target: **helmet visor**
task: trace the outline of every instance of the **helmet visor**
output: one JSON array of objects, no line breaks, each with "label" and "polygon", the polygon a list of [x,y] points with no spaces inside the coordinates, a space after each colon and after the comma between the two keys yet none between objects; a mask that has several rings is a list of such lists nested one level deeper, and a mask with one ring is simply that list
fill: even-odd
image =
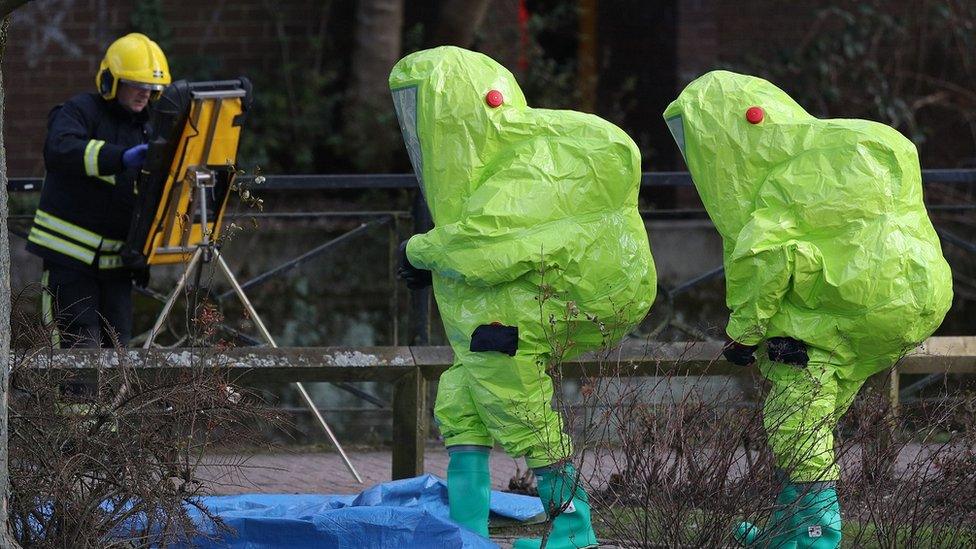
[{"label": "helmet visor", "polygon": [[146,90],[156,92],[162,91],[166,85],[160,84],[155,84],[132,81],[133,80],[120,79],[120,82],[132,87],[142,90]]},{"label": "helmet visor", "polygon": [[422,193],[424,192],[422,151],[417,128],[417,86],[412,86],[392,91],[393,99],[399,124],[408,154]]}]

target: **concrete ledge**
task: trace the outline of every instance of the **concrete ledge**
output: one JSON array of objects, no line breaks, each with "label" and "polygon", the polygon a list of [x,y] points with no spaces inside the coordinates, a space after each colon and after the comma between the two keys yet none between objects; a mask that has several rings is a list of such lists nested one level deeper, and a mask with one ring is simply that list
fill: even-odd
[{"label": "concrete ledge", "polygon": [[[385,347],[247,348],[184,348],[173,350],[56,350],[25,357],[14,351],[12,360],[27,360],[36,368],[64,368],[87,371],[118,367],[124,360],[136,369],[156,372],[196,367],[220,367],[232,369],[248,377],[275,379],[281,381],[394,381],[418,367],[426,379],[434,379],[453,363],[453,353],[449,347]],[[608,351],[587,354],[563,364],[563,373],[569,377],[605,375],[638,376],[671,374],[722,375],[747,374],[750,369],[734,366],[721,358],[721,342],[686,342],[670,343],[629,341]],[[976,336],[931,338],[900,362],[897,369],[902,374],[947,373],[976,374]]]},{"label": "concrete ledge", "polygon": [[[357,381],[393,382],[393,414],[392,477],[396,479],[412,477],[424,472],[424,448],[428,426],[428,383],[453,364],[453,353],[449,347],[325,347],[321,348],[259,348],[148,350],[57,350],[27,355],[13,351],[11,360],[20,365],[25,361],[33,368],[70,369],[92,375],[99,370],[116,368],[125,363],[144,375],[158,375],[193,368],[221,367],[230,369],[244,383],[262,381],[295,382],[318,381],[344,382]],[[683,375],[751,375],[754,369],[734,366],[721,358],[722,342],[669,343],[629,341],[619,347],[604,352],[588,354],[562,365],[562,373],[568,377]],[[892,414],[897,412],[899,375],[903,373],[976,373],[976,337],[942,337],[930,339],[903,360],[895,371],[880,374],[868,386],[892,399]]]}]

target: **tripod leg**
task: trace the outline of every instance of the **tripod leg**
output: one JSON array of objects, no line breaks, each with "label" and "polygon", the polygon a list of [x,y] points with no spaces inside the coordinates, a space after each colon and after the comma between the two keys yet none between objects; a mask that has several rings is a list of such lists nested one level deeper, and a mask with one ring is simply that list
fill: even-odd
[{"label": "tripod leg", "polygon": [[157,318],[155,325],[149,333],[145,342],[143,348],[147,349],[151,348],[156,336],[159,334],[176,301],[186,284],[190,275],[197,266],[203,254],[203,248],[197,248],[186,267],[173,291],[168,298],[162,310]]},{"label": "tripod leg", "polygon": [[[250,316],[255,323],[260,333],[272,348],[278,347],[273,338],[269,332],[218,250],[214,250],[214,255],[223,272]],[[349,459],[334,433],[319,411],[314,402],[302,383],[296,382],[295,384],[303,398],[319,422],[325,432],[341,456],[347,468],[361,485],[363,480]]]}]

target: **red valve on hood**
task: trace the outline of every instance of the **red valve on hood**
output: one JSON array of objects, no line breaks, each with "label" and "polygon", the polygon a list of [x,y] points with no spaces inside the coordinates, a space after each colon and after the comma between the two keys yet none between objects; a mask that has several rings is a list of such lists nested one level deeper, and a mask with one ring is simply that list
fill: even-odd
[{"label": "red valve on hood", "polygon": [[764,117],[764,112],[762,108],[757,106],[754,106],[749,108],[746,112],[746,118],[749,123],[754,124],[758,124],[763,121]]},{"label": "red valve on hood", "polygon": [[500,106],[504,103],[504,99],[502,93],[497,90],[492,90],[487,93],[485,100],[488,105],[492,108],[496,108]]}]

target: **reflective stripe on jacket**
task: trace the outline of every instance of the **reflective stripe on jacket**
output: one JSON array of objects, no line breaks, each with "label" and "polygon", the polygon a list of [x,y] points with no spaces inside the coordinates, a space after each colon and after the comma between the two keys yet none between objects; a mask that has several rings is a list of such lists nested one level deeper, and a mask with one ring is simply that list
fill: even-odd
[{"label": "reflective stripe on jacket", "polygon": [[28,239],[27,249],[46,260],[66,266],[87,268],[111,277],[122,265],[118,252],[127,236],[132,216],[136,171],[124,169],[122,155],[126,149],[148,141],[148,112],[134,114],[127,111],[115,101],[107,101],[96,94],[79,94],[50,112],[44,154],[46,173],[40,201]]}]

